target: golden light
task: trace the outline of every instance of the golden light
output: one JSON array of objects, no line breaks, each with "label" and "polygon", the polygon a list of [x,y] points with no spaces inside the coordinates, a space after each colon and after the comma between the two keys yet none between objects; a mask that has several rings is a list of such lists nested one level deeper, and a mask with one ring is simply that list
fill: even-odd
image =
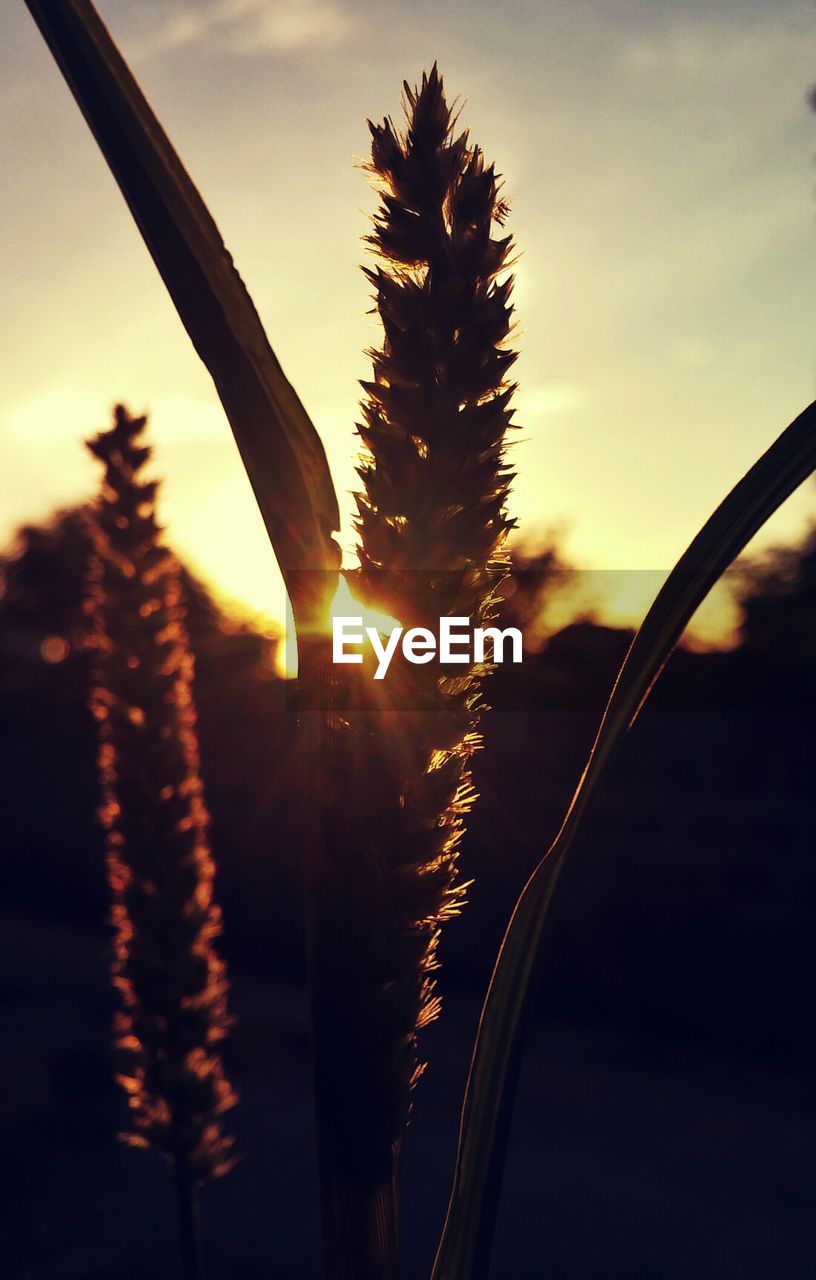
[{"label": "golden light", "polygon": [[[356,599],[346,577],[341,573],[336,591],[329,607],[327,622],[327,633],[331,633],[334,618],[347,617],[362,618],[362,628],[373,628],[382,636],[387,636],[394,628],[402,626],[394,617],[371,608]],[[298,670],[296,635],[290,606],[287,606],[285,641],[279,648],[280,673],[287,678],[295,678]]]},{"label": "golden light", "polygon": [[[539,615],[528,623],[525,634],[525,650],[537,653],[554,633],[574,623],[586,620],[602,626],[638,629],[668,575],[665,570],[606,570],[576,569],[562,576],[551,593],[543,593]],[[683,644],[696,650],[729,649],[738,646],[741,614],[733,580],[726,576],[712,590],[694,615],[683,637]]]},{"label": "golden light", "polygon": [[[276,668],[281,675],[292,676],[297,672],[296,650],[282,578],[254,497],[217,398],[206,393],[180,394],[158,392],[145,399],[139,382],[127,383],[117,385],[118,396],[135,409],[149,411],[154,473],[163,481],[159,502],[160,517],[169,541],[186,564],[214,590],[221,606],[265,630],[285,626],[292,640],[279,646]],[[3,432],[12,461],[22,470],[23,451],[36,441],[37,465],[23,471],[30,478],[22,500],[23,487],[18,485],[4,510],[9,537],[16,522],[44,519],[55,506],[82,502],[95,491],[96,479],[83,439],[107,423],[112,397],[105,391],[63,383],[46,387],[11,406],[3,415]],[[574,583],[546,603],[542,616],[526,638],[533,652],[551,632],[583,615],[614,626],[638,626],[666,575],[644,569],[576,572]],[[719,584],[692,621],[685,642],[701,648],[733,646],[737,641],[738,609],[726,584]],[[356,601],[346,581],[341,579],[329,616],[362,616],[364,624],[386,633],[395,624],[392,618],[364,608]],[[330,419],[339,438],[343,415],[339,408],[334,417],[325,409],[320,420]],[[45,465],[57,457],[59,466]],[[557,393],[568,400],[566,388]]]},{"label": "golden light", "polygon": [[40,652],[42,659],[47,663],[52,664],[58,664],[65,660],[69,652],[69,646],[66,640],[62,636],[49,635],[42,642],[40,646]]},{"label": "golden light", "polygon": [[353,616],[362,618],[362,626],[373,628],[382,636],[386,636],[395,628],[403,625],[392,616],[368,607],[354,597],[346,577],[341,575],[329,612],[329,628],[334,617]]}]

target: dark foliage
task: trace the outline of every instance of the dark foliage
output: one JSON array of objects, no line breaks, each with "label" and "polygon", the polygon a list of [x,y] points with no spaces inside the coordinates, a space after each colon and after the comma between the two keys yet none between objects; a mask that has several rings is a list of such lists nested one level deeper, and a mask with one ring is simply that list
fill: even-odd
[{"label": "dark foliage", "polygon": [[816,526],[812,526],[800,545],[776,549],[751,570],[741,592],[743,644],[751,650],[770,657],[777,662],[793,661],[804,662],[816,652]]}]

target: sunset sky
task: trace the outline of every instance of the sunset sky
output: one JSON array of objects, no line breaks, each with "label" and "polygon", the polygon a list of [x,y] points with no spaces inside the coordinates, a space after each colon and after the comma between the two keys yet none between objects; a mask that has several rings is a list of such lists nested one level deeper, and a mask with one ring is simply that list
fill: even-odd
[{"label": "sunset sky", "polygon": [[[378,339],[359,262],[373,198],[357,164],[367,151],[366,117],[398,113],[401,82],[438,60],[450,94],[464,97],[462,122],[504,175],[518,249],[519,391],[514,509],[525,537],[559,527],[571,559],[594,569],[667,569],[736,478],[816,393],[814,167],[816,124],[805,99],[815,71],[816,14],[810,1],[682,3],[677,0],[524,0],[397,3],[393,0],[102,0],[98,7],[208,203],[264,320],[272,345],[323,436],[346,522],[342,539],[348,549],[359,378],[369,373],[362,351]],[[105,426],[115,399],[151,413],[158,472],[166,479],[162,511],[176,547],[224,596],[281,617],[283,589],[226,421],[106,166],[21,0],[6,0],[0,19],[0,216],[6,301],[0,384],[0,541],[7,542],[17,524],[89,495],[97,477],[82,437]],[[763,543],[793,536],[816,507],[812,483],[771,523]]]}]

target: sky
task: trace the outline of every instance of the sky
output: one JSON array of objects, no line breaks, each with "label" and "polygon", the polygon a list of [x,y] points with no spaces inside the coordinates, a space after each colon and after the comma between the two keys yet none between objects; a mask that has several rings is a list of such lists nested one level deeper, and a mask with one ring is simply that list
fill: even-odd
[{"label": "sky", "polygon": [[[363,351],[379,339],[361,263],[374,198],[360,169],[367,147],[366,117],[398,116],[401,85],[438,60],[450,96],[462,98],[461,121],[503,175],[517,247],[518,391],[513,512],[526,541],[559,531],[566,555],[577,565],[646,582],[668,570],[727,490],[816,393],[814,170],[816,121],[806,102],[813,76],[816,11],[809,0],[688,3],[673,0],[235,0],[102,0],[97,6],[206,200],[261,314],[273,347],[324,440],[344,517],[341,540],[349,553],[360,378],[370,373]],[[280,576],[219,402],[154,269],[126,207],[22,0],[6,0],[0,18],[0,216],[6,321],[0,355],[0,546],[19,524],[91,495],[98,477],[81,440],[106,425],[115,400],[151,414],[156,470],[163,478],[162,516],[175,546],[223,597],[275,618],[284,615]],[[760,537],[759,547],[795,537],[816,508],[812,483],[791,500]],[[610,603],[610,615],[636,622],[642,601]]]}]

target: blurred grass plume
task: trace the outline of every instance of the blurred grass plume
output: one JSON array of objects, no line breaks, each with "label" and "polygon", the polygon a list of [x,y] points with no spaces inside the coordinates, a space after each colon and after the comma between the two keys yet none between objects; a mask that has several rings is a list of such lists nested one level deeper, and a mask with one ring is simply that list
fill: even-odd
[{"label": "blurred grass plume", "polygon": [[105,468],[101,493],[89,516],[92,545],[87,606],[96,657],[91,706],[98,728],[98,763],[115,936],[113,978],[121,1002],[115,1025],[117,1046],[129,1066],[119,1079],[128,1096],[132,1123],[126,1141],[159,1150],[192,1188],[227,1171],[233,1162],[232,1139],[223,1132],[221,1116],[237,1101],[225,1074],[218,1048],[230,1025],[225,967],[214,946],[220,930],[220,910],[214,899],[214,864],[208,840],[208,818],[200,775],[193,687],[193,660],[187,635],[177,562],[164,545],[156,518],[156,482],[142,476],[151,451],[142,441],[146,421],[118,405],[114,412],[114,426],[90,440],[87,447]]}]

